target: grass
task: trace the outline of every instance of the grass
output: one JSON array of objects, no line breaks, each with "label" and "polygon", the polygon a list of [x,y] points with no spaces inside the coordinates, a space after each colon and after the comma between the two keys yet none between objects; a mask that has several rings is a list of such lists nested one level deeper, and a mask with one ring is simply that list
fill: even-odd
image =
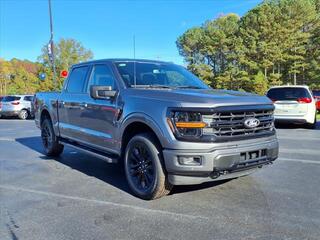
[{"label": "grass", "polygon": [[317,120],[319,120],[320,122],[320,113],[318,113],[317,116]]}]

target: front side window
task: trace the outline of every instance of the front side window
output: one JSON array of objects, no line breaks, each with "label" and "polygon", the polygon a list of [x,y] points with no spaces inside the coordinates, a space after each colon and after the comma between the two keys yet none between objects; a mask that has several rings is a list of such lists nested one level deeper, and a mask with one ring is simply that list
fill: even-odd
[{"label": "front side window", "polygon": [[88,70],[88,66],[84,66],[82,67],[78,67],[73,69],[70,75],[68,80],[67,91],[71,93],[83,93],[84,91],[84,87]]},{"label": "front side window", "polygon": [[208,89],[207,85],[194,75],[183,67],[173,64],[167,63],[133,62],[116,62],[115,64],[118,71],[124,81],[128,87],[151,87],[156,86],[156,87],[181,88],[191,88]]},{"label": "front side window", "polygon": [[111,69],[108,65],[104,65],[100,64],[102,65],[95,65],[93,68],[90,78],[88,87],[93,86],[91,85],[106,86],[111,86],[113,90],[115,86],[115,79]]}]

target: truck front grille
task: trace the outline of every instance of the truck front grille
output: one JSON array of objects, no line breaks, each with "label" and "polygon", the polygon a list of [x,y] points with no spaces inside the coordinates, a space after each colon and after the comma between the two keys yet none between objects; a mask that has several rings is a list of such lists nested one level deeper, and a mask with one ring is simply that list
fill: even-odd
[{"label": "truck front grille", "polygon": [[[208,127],[203,129],[203,133],[207,135],[212,135],[218,138],[230,138],[246,136],[253,136],[266,134],[270,133],[274,131],[274,123],[273,110],[268,109],[266,110],[258,110],[230,111],[216,112],[212,114],[208,115],[203,115],[203,121],[207,123]],[[245,126],[245,121],[250,118],[254,118],[259,120],[259,124],[257,126],[250,128],[247,126]]]}]

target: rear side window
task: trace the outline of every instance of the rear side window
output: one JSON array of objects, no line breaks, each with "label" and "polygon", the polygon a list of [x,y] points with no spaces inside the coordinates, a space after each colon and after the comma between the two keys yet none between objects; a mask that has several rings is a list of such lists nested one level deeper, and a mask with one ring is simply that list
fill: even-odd
[{"label": "rear side window", "polygon": [[21,99],[21,97],[13,96],[7,96],[2,99],[3,102],[7,102],[16,101]]},{"label": "rear side window", "polygon": [[68,80],[67,91],[71,93],[83,93],[84,91],[84,87],[88,70],[89,67],[88,66],[84,66],[82,67],[78,67],[73,69],[70,75]]},{"label": "rear side window", "polygon": [[24,99],[24,101],[30,101],[30,103],[33,99],[33,96],[25,96]]},{"label": "rear side window", "polygon": [[90,79],[88,88],[89,87],[92,85],[107,86],[111,86],[114,90],[115,84],[115,79],[111,69],[108,65],[95,65],[93,68]]},{"label": "rear side window", "polygon": [[303,88],[289,87],[285,87],[287,88],[278,88],[270,89],[267,94],[267,95],[270,99],[275,101],[282,100],[296,100],[299,98],[309,98],[311,97],[307,89]]}]

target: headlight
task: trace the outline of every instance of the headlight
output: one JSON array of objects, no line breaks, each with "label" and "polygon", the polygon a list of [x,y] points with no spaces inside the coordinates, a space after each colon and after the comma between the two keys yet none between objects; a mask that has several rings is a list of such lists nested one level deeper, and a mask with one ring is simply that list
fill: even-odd
[{"label": "headlight", "polygon": [[202,117],[200,113],[194,112],[186,112],[179,111],[175,112],[171,112],[170,117],[169,119],[168,117],[168,123],[172,131],[179,137],[201,137],[203,132],[202,131],[207,125],[206,123],[202,121]]}]

